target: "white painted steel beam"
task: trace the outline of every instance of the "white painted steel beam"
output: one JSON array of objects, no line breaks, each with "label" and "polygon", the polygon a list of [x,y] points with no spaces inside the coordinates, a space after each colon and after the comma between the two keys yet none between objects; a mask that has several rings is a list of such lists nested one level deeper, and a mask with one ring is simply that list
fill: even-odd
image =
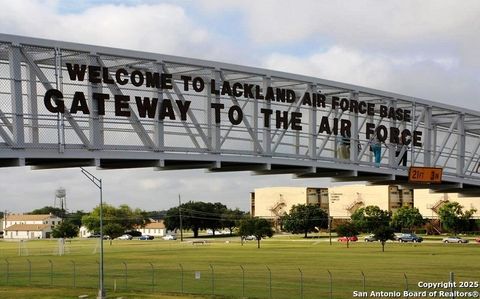
[{"label": "white painted steel beam", "polygon": [[[0,49],[0,62],[7,67],[10,77],[5,80],[10,87],[0,91],[2,95],[8,94],[0,104],[0,166],[23,165],[35,165],[40,168],[94,165],[105,168],[134,167],[196,168],[205,166],[213,171],[253,170],[263,174],[294,172],[300,177],[342,176],[342,180],[373,180],[384,183],[395,179],[406,181],[407,169],[398,165],[399,158],[387,140],[388,152],[383,145],[382,155],[386,157],[379,168],[374,167],[366,137],[366,123],[422,132],[422,146],[410,146],[410,162],[416,166],[439,166],[444,168],[444,181],[457,186],[480,186],[480,174],[474,170],[479,159],[480,139],[480,112],[379,90],[306,76],[204,60],[22,37],[0,34],[0,42],[8,46]],[[102,85],[113,94],[157,98],[160,103],[165,100],[193,101],[186,121],[160,119],[160,104],[153,118],[140,118],[135,110],[135,102],[130,103],[131,118],[115,117],[112,112],[114,100],[106,101],[108,112],[105,116],[98,115],[98,105],[92,99],[92,92],[102,92]],[[165,89],[106,82],[91,84],[87,68],[85,79],[71,80],[66,75],[66,62],[109,67],[108,73],[113,79],[118,68],[173,75],[173,87]],[[255,84],[263,94],[267,87],[291,89],[295,91],[296,101],[290,104],[274,101],[264,101],[247,96],[217,95],[211,93],[209,83],[213,79],[217,91],[228,81],[243,84]],[[53,88],[61,90],[65,96],[65,104],[71,104],[74,89],[86,92],[90,115],[74,114],[67,111],[58,118],[43,107],[41,93]],[[320,121],[325,117],[331,122],[334,116],[351,122],[350,159],[339,160],[335,155],[337,134],[319,134]],[[288,112],[302,112],[302,131],[291,130],[291,117],[288,130],[275,127],[275,114],[271,118],[271,127],[265,127],[261,108]],[[375,115],[359,114],[348,109],[332,109],[332,96],[375,104]],[[238,125],[229,124],[228,119],[216,124],[211,103],[226,104],[221,117],[233,104],[245,111],[243,121]],[[410,110],[412,121],[404,121],[379,116],[379,105]],[[206,89],[201,92],[183,91],[181,78],[182,74],[204,78]],[[326,108],[301,105],[305,91],[327,95]],[[175,104],[171,106],[177,116],[179,110]],[[113,136],[125,136],[117,143]],[[77,134],[72,140],[70,133]]]}]

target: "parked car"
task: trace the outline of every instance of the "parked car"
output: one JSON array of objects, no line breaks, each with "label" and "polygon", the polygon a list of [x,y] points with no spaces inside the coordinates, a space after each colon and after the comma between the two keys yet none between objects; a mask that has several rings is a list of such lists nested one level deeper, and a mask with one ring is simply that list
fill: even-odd
[{"label": "parked car", "polygon": [[129,234],[125,234],[123,235],[117,238],[120,240],[131,240],[133,237]]},{"label": "parked car", "polygon": [[395,241],[399,241],[399,238],[403,236],[403,233],[394,233],[394,239]]},{"label": "parked car", "polygon": [[139,240],[153,240],[154,238],[154,236],[148,235],[141,235],[143,236],[139,237]]},{"label": "parked car", "polygon": [[421,237],[419,237],[414,234],[409,233],[405,233],[397,239],[399,240],[397,241],[404,242],[416,242],[418,243],[423,241],[423,238]]},{"label": "parked car", "polygon": [[461,238],[457,236],[450,236],[443,239],[441,240],[445,243],[468,243],[468,240],[466,239]]},{"label": "parked car", "polygon": [[162,238],[165,240],[175,240],[177,239],[175,235],[167,235]]},{"label": "parked car", "polygon": [[475,242],[480,243],[480,237],[477,237],[475,240]]},{"label": "parked car", "polygon": [[370,242],[379,241],[375,238],[374,234],[371,234],[369,235],[364,238],[365,242]]},{"label": "parked car", "polygon": [[356,236],[346,237],[344,236],[337,239],[339,240],[337,241],[342,242],[346,242],[348,241],[353,242],[358,241],[358,237]]},{"label": "parked car", "polygon": [[250,235],[248,236],[244,236],[243,239],[246,240],[250,240],[248,241],[255,240],[256,240],[256,237],[254,235]]}]

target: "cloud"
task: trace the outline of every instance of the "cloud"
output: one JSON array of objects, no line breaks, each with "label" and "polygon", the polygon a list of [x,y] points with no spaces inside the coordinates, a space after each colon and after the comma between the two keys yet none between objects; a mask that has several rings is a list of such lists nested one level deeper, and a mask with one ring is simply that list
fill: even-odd
[{"label": "cloud", "polygon": [[478,109],[478,104],[476,100],[480,95],[478,87],[478,77],[472,76],[470,71],[460,67],[458,59],[454,57],[425,57],[421,55],[413,56],[401,56],[370,54],[354,49],[337,46],[333,46],[325,51],[306,56],[301,56],[273,53],[266,58],[264,67],[289,72],[303,74],[326,79],[395,92],[407,95],[451,104],[453,100],[462,99],[462,104],[468,108]]},{"label": "cloud", "polygon": [[141,4],[133,6],[108,4],[92,6],[78,12],[63,14],[58,12],[59,1],[9,1],[2,4],[2,10],[0,10],[0,26],[2,30],[8,33],[91,44],[183,56],[193,56],[203,58],[230,52],[226,49],[215,45],[212,39],[214,38],[208,29],[193,21],[182,6],[167,3],[153,4]]},{"label": "cloud", "polygon": [[[40,0],[36,1],[4,1],[0,14],[0,29],[6,33],[23,35],[206,59],[258,66],[376,88],[447,103],[453,103],[478,110],[480,62],[478,33],[480,29],[480,2],[465,0],[459,6],[458,1],[407,0],[403,1],[374,1],[262,0],[226,1],[222,0],[178,1],[129,0],[120,2],[109,0],[104,5],[89,0],[79,7],[64,1]],[[149,210],[165,209],[177,204],[179,192],[183,201],[194,200],[220,201],[230,206],[248,210],[248,194],[255,188],[270,186],[328,186],[327,180],[292,180],[290,175],[264,176],[252,176],[248,173],[205,173],[201,170],[187,171],[154,171],[150,169],[135,169],[108,171],[91,170],[104,180],[104,200],[115,205],[124,203]],[[9,210],[24,211],[52,204],[55,190],[61,186],[67,188],[67,204],[70,208],[88,210],[98,204],[98,190],[76,169],[67,169],[32,171],[22,167],[0,169],[2,196],[0,203]]]}]

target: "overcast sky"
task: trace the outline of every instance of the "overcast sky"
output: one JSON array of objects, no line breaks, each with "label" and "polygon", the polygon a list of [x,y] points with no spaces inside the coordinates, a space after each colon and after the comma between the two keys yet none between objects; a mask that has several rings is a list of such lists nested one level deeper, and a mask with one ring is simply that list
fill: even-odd
[{"label": "overcast sky", "polygon": [[[87,0],[83,1],[16,1],[0,0],[0,31],[6,33],[191,57],[274,69],[385,90],[480,110],[480,38],[480,1],[403,0],[389,1],[243,0],[147,1],[136,0],[114,1]],[[289,175],[253,176],[248,172],[232,173],[207,173],[203,170],[187,171],[154,171],[150,169],[126,170],[100,170],[88,169],[104,181],[104,200],[112,205],[125,204],[149,210],[167,209],[177,204],[179,192],[184,200],[220,201],[230,207],[248,210],[249,194],[254,188],[270,186],[330,186],[329,180],[322,179],[295,180]],[[32,170],[25,168],[0,168],[0,209],[16,212],[24,212],[47,205],[53,205],[55,190],[62,185],[67,191],[67,207],[72,210],[82,209],[88,211],[98,203],[98,189],[85,178],[78,169],[56,170]]]}]

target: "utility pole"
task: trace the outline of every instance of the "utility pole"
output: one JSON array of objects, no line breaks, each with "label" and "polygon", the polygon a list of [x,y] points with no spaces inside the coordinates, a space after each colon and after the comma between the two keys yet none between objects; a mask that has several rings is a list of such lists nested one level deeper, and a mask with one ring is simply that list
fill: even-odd
[{"label": "utility pole", "polygon": [[178,210],[179,209],[180,231],[181,242],[183,242],[183,228],[182,221],[181,204],[181,199],[180,194],[178,195],[179,199],[179,206]]},{"label": "utility pole", "polygon": [[80,167],[81,171],[93,184],[99,188],[100,194],[100,250],[100,254],[99,277],[99,289],[97,299],[102,299],[106,298],[106,294],[104,286],[104,256],[103,235],[104,237],[103,230],[103,194],[102,179],[99,179],[82,167]]}]

